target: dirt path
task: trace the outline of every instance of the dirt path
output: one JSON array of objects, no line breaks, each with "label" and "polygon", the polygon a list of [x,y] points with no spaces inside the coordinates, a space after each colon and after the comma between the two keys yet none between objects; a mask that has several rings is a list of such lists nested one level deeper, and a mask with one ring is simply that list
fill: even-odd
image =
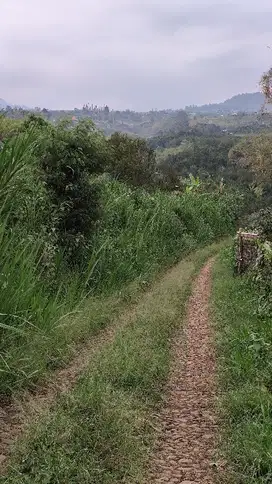
[{"label": "dirt path", "polygon": [[[161,434],[152,462],[148,484],[165,483],[212,483],[212,469],[213,441],[216,427],[213,410],[214,390],[214,361],[208,321],[208,303],[210,288],[210,272],[212,261],[209,261],[200,274],[195,283],[193,293],[189,301],[185,334],[181,332],[174,345],[175,356],[164,409],[159,418]],[[150,307],[156,298],[163,299],[160,295],[165,293],[165,285],[175,288],[179,277],[185,280],[189,279],[194,266],[193,262],[187,262],[188,268],[184,273],[179,265],[173,268],[149,291],[144,294],[140,303],[134,305],[113,321],[111,325],[90,340],[80,351],[77,357],[66,367],[55,372],[49,383],[37,389],[35,393],[25,393],[19,402],[15,401],[8,405],[0,405],[0,474],[5,472],[13,445],[29,423],[39,419],[41,415],[53,405],[59,395],[72,389],[80,375],[89,364],[94,355],[106,344],[112,342],[118,329],[133,322],[141,308]],[[187,357],[184,345],[185,338],[187,342]]]},{"label": "dirt path", "polygon": [[[165,404],[161,413],[158,418],[160,433],[151,461],[149,474],[147,480],[148,484],[164,483],[177,484],[212,484],[214,480],[213,460],[216,432],[216,426],[214,405],[215,395],[215,359],[209,322],[209,310],[208,306],[210,290],[212,260],[209,260],[201,272],[194,285],[193,292],[187,307],[187,320],[185,328],[177,337],[174,346],[174,358],[167,391]],[[186,350],[184,346],[184,339],[186,343]]]},{"label": "dirt path", "polygon": [[36,388],[35,393],[25,392],[19,401],[14,400],[12,403],[0,405],[0,475],[5,471],[6,465],[14,443],[22,433],[27,424],[34,421],[46,410],[53,404],[59,395],[71,390],[75,384],[79,376],[89,364],[93,356],[106,344],[110,343],[114,338],[117,330],[122,326],[129,324],[135,315],[135,306],[125,312],[120,316],[108,327],[92,337],[84,346],[79,348],[79,353],[66,367],[55,371],[52,375],[51,381],[44,385]]}]

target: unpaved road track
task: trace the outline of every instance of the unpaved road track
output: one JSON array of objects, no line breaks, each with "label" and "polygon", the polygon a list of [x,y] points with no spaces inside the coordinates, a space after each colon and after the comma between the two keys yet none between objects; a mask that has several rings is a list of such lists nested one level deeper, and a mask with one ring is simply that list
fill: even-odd
[{"label": "unpaved road track", "polygon": [[215,448],[216,424],[214,404],[215,404],[215,358],[211,330],[209,322],[209,297],[210,293],[212,258],[203,268],[195,282],[192,294],[187,305],[187,316],[184,329],[177,336],[173,348],[174,352],[172,368],[168,384],[165,404],[158,418],[160,433],[151,461],[147,480],[148,484],[168,483],[173,484],[210,484],[214,483],[213,457]]},{"label": "unpaved road track", "polygon": [[[165,405],[157,420],[161,431],[150,464],[147,480],[148,484],[164,483],[189,484],[213,483],[213,469],[212,465],[216,432],[216,426],[214,406],[215,388],[215,361],[208,309],[212,260],[209,260],[194,283],[193,292],[188,302],[185,326],[176,337],[173,346],[173,362],[166,393]],[[35,394],[26,393],[21,401],[0,407],[0,469],[5,470],[13,444],[22,433],[28,423],[34,421],[55,402],[59,394],[70,391],[81,373],[88,365],[93,356],[106,344],[111,342],[120,326],[129,324],[135,317],[136,308],[132,307],[108,328],[102,331],[83,347],[76,358],[65,368],[55,372],[50,383],[37,389]],[[168,272],[173,284],[177,276],[175,271],[180,271],[179,265]],[[144,304],[149,304],[147,292],[143,297],[148,300]],[[164,284],[163,279],[160,284]]]},{"label": "unpaved road track", "polygon": [[5,471],[8,458],[11,452],[13,445],[21,434],[28,423],[34,421],[55,402],[58,396],[71,390],[77,381],[79,376],[89,364],[92,358],[104,345],[109,343],[114,339],[117,329],[130,323],[134,316],[135,310],[135,306],[120,316],[108,327],[92,337],[85,345],[80,347],[77,355],[66,367],[54,372],[50,381],[44,385],[38,386],[35,393],[26,392],[19,400],[14,400],[8,404],[3,403],[0,407],[0,475]]}]

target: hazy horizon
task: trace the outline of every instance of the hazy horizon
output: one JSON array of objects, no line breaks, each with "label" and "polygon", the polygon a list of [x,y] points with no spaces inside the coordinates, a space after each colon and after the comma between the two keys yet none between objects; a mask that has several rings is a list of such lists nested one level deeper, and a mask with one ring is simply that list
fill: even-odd
[{"label": "hazy horizon", "polygon": [[132,109],[136,111],[147,111],[153,109],[178,109],[193,104],[198,105],[221,102],[239,93],[257,92],[260,75],[271,66],[271,50],[267,48],[271,40],[270,23],[272,4],[269,0],[260,0],[257,4],[251,0],[227,0],[223,1],[203,0],[200,6],[197,0],[150,0],[142,1],[102,0],[99,5],[92,0],[64,1],[48,0],[46,4],[39,5],[33,0],[11,0],[0,6],[4,21],[0,33],[1,72],[0,87],[0,97],[9,103],[33,107],[37,106],[52,109],[73,109],[87,103],[101,105],[107,104],[111,109]]},{"label": "hazy horizon", "polygon": [[[200,107],[204,105],[215,104],[220,104],[227,100],[232,98],[233,96],[246,94],[254,94],[261,91],[253,91],[251,92],[243,92],[235,94],[229,98],[220,100],[197,105],[193,103],[189,105],[179,106],[173,108],[166,107],[158,109],[157,108],[153,108],[140,111],[134,110],[131,111],[141,112],[158,111],[173,110],[173,111],[181,109],[182,110],[189,106],[193,106]],[[53,111],[56,110],[70,111],[76,108],[80,109],[84,106],[65,107],[61,108],[53,108],[55,107],[50,108],[47,106],[42,105],[32,106],[25,106],[23,103],[19,104],[9,103],[6,99],[0,98],[0,100],[2,99],[6,102],[8,106],[20,107],[24,106],[27,109],[33,109],[37,108],[41,109],[46,108]],[[127,108],[126,107],[122,109],[116,108],[109,106],[110,110],[117,111],[119,110],[124,112]],[[100,105],[96,103],[89,103],[97,106],[102,107],[107,105],[105,102]]]}]

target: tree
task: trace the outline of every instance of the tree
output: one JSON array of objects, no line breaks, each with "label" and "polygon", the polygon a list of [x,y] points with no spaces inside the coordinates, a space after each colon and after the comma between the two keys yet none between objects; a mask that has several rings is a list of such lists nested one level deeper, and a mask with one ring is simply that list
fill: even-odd
[{"label": "tree", "polygon": [[4,114],[0,113],[0,143],[6,139],[11,137],[18,133],[20,129],[21,122],[22,121],[9,118]]},{"label": "tree", "polygon": [[263,134],[256,136],[248,137],[244,139],[229,151],[229,160],[234,163],[248,169],[252,172],[257,183],[264,184],[271,184],[272,180],[272,135]]},{"label": "tree", "polygon": [[179,110],[177,111],[171,112],[165,115],[158,119],[159,120],[153,124],[152,129],[152,133],[154,136],[158,135],[163,132],[171,131],[172,135],[181,132],[187,132],[189,128],[189,118],[187,113],[183,110]]},{"label": "tree", "polygon": [[236,139],[226,136],[191,136],[186,138],[179,147],[169,148],[158,154],[159,169],[164,171],[166,166],[170,166],[175,170],[177,174],[183,177],[187,177],[191,174],[195,177],[199,176],[203,179],[212,176],[220,180],[223,176],[228,178],[233,177],[229,166],[228,168],[228,154]]},{"label": "tree", "polygon": [[153,184],[154,180],[156,164],[154,151],[150,148],[144,139],[130,137],[126,134],[116,132],[109,138],[109,144],[111,151],[111,160],[108,169],[115,177],[128,183],[134,186],[147,186]]},{"label": "tree", "polygon": [[158,166],[158,170],[156,174],[156,184],[160,189],[169,191],[176,190],[181,187],[180,186],[180,177],[179,177],[177,172],[173,166],[169,165],[165,164],[167,165],[160,165]]},{"label": "tree", "polygon": [[49,119],[49,115],[50,113],[48,112],[50,111],[45,108],[43,108],[41,112],[45,118],[45,119]]},{"label": "tree", "polygon": [[263,95],[264,94],[266,102],[268,103],[272,103],[272,66],[268,71],[263,74],[261,78],[260,84]]},{"label": "tree", "polygon": [[88,250],[95,223],[99,219],[100,208],[100,195],[98,186],[91,182],[90,175],[102,172],[107,160],[107,144],[104,135],[97,131],[93,123],[82,119],[76,127],[72,127],[70,121],[63,121],[55,127],[51,125],[41,117],[31,115],[25,123],[25,130],[36,129],[36,145],[35,154],[39,160],[45,185],[50,195],[52,204],[55,209],[55,226],[58,238],[58,245],[64,249],[68,261],[71,265],[79,263],[88,255]]}]

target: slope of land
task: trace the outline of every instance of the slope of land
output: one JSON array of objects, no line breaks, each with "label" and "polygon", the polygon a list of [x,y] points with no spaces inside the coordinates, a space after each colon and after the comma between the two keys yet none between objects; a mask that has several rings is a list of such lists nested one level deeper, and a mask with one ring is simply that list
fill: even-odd
[{"label": "slope of land", "polygon": [[264,105],[265,99],[263,94],[259,92],[252,93],[244,93],[236,95],[220,103],[216,103],[208,104],[200,106],[188,106],[184,109],[189,112],[202,113],[223,113],[227,114],[233,112],[259,112],[263,105]]},{"label": "slope of land", "polygon": [[222,456],[227,462],[225,477],[221,477],[220,483],[235,484],[268,484],[272,482],[272,387],[271,383],[272,345],[272,321],[271,312],[268,308],[269,294],[260,296],[258,289],[246,275],[233,277],[233,254],[231,250],[224,250],[214,265],[212,296],[214,312],[213,318],[217,335],[217,362],[221,392],[220,398],[221,436],[221,448]]},{"label": "slope of land", "polygon": [[[44,412],[49,408],[60,395],[71,391],[81,373],[85,370],[96,353],[101,350],[102,346],[112,341],[118,328],[129,323],[134,313],[133,305],[129,311],[123,312],[118,318],[113,316],[118,306],[121,312],[122,302],[117,300],[115,308],[112,308],[112,316],[113,320],[109,326],[90,337],[85,343],[78,344],[74,351],[75,356],[71,360],[68,365],[53,372],[47,376],[47,381],[36,386],[35,391],[22,393],[16,397],[3,402],[0,406],[0,465],[4,469],[14,441],[23,433],[25,425],[29,422],[35,420]],[[91,305],[88,309],[92,310]]]},{"label": "slope of land", "polygon": [[[119,326],[111,337],[106,337],[103,344],[91,359],[87,358],[87,367],[73,389],[65,385],[68,392],[61,396],[56,392],[53,399],[49,397],[49,405],[45,405],[41,390],[41,398],[34,396],[31,402],[36,402],[40,410],[28,404],[23,438],[17,445],[8,462],[8,474],[3,477],[5,483],[28,482],[43,484],[47,482],[96,483],[145,482],[145,468],[149,451],[156,436],[156,420],[153,413],[161,401],[163,385],[167,378],[172,353],[171,348],[171,339],[176,329],[180,328],[183,319],[185,303],[189,292],[192,280],[203,262],[217,251],[220,246],[215,244],[195,253],[167,272],[142,299],[129,317],[129,324]],[[209,264],[198,281],[200,292],[198,299],[199,304],[204,304],[203,325],[203,337],[207,336],[206,319],[206,311],[208,288],[204,289],[204,284],[209,278]],[[193,326],[188,326],[188,363],[193,356],[191,343],[195,346],[190,336]],[[191,300],[190,308],[196,310],[196,300]],[[194,321],[197,313],[189,313],[189,317]],[[201,416],[203,425],[202,430],[208,430]],[[69,379],[69,369],[64,378]],[[188,419],[187,426],[192,425]],[[205,463],[203,471],[207,468]]]}]

